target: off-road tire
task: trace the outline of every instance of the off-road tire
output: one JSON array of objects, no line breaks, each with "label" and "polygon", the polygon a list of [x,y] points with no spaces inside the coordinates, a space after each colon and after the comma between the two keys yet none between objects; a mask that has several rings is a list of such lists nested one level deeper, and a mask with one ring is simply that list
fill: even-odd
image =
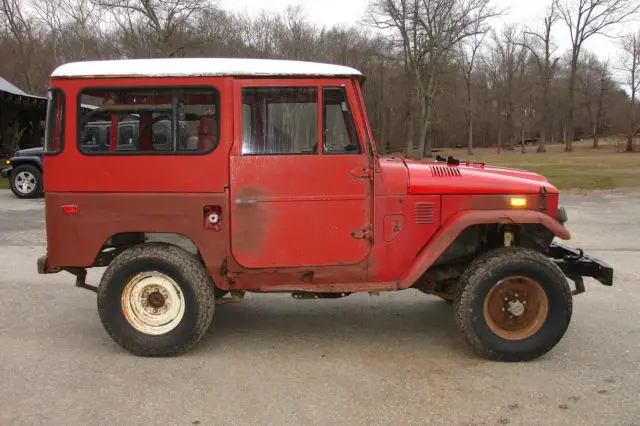
[{"label": "off-road tire", "polygon": [[[146,243],[129,248],[116,257],[108,267],[101,280],[98,290],[97,302],[99,315],[105,329],[115,342],[128,351],[136,355],[150,357],[173,356],[183,353],[198,342],[210,326],[214,313],[214,302],[213,283],[205,268],[196,257],[181,248],[165,243]],[[185,311],[183,317],[175,328],[165,334],[153,335],[140,332],[129,323],[124,314],[121,299],[126,283],[136,274],[149,271],[158,271],[171,277],[179,286],[185,301]]]},{"label": "off-road tire", "polygon": [[[520,248],[501,248],[489,252],[473,261],[464,272],[459,282],[456,300],[454,304],[456,322],[465,339],[477,354],[491,360],[510,362],[516,362],[533,360],[547,353],[561,340],[569,326],[572,313],[572,294],[566,278],[560,269],[544,255],[533,250]],[[501,280],[511,276],[524,276],[536,280],[544,291],[548,300],[548,314],[540,329],[532,335],[521,340],[507,340],[500,337],[490,329],[484,316],[484,302],[491,288]]]},{"label": "off-road tire", "polygon": [[[9,177],[10,187],[15,196],[21,199],[30,199],[39,198],[43,197],[44,189],[42,173],[39,168],[31,164],[22,164],[13,169]],[[16,186],[15,179],[21,172],[29,172],[36,180],[35,188],[32,192],[25,194],[19,191]]]}]

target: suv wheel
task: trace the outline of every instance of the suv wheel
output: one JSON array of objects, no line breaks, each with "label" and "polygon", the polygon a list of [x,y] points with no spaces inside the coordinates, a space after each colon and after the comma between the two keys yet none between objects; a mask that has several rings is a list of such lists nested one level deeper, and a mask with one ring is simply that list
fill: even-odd
[{"label": "suv wheel", "polygon": [[149,243],[133,247],[123,252],[109,265],[99,285],[97,302],[100,318],[107,332],[124,349],[141,356],[173,356],[184,352],[200,340],[212,321],[214,310],[214,297],[212,280],[204,267],[193,255],[178,247],[162,243]]},{"label": "suv wheel", "polygon": [[460,280],[455,305],[456,322],[466,340],[477,353],[489,359],[510,362],[532,360],[550,351],[560,340],[568,328],[572,313],[572,295],[565,276],[559,268],[545,256],[533,250],[518,248],[504,248],[487,253],[474,261],[463,274]]},{"label": "suv wheel", "polygon": [[20,165],[13,169],[10,176],[10,186],[13,193],[19,198],[25,199],[30,198],[40,198],[43,194],[42,172],[36,167],[29,164],[24,165]]}]

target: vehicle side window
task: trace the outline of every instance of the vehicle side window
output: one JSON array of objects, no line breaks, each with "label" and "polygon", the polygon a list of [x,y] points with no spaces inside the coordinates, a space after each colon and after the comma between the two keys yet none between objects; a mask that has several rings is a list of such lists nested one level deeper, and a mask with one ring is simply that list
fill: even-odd
[{"label": "vehicle side window", "polygon": [[323,138],[323,153],[330,154],[361,154],[361,148],[356,132],[352,114],[348,104],[344,88],[327,88],[323,89],[323,115],[324,119]]},{"label": "vehicle side window", "polygon": [[89,135],[85,130],[93,127],[105,129],[106,139],[105,143],[88,145],[84,136],[80,138],[78,145],[82,153],[118,154],[127,153],[152,154],[201,153],[212,151],[217,146],[219,138],[219,93],[214,88],[154,88],[139,87],[135,88],[90,88],[82,91],[78,115],[79,135]]},{"label": "vehicle side window", "polygon": [[51,89],[48,93],[48,101],[46,119],[44,146],[43,150],[45,154],[54,154],[58,153],[62,150],[65,112],[65,95],[60,89]]},{"label": "vehicle side window", "polygon": [[272,87],[268,88],[244,88],[242,92],[243,100],[243,136],[242,155],[275,155],[316,154],[318,143],[318,90],[314,87]]},{"label": "vehicle side window", "polygon": [[85,127],[81,135],[81,146],[89,148],[94,148],[98,147],[99,143],[99,127]]}]

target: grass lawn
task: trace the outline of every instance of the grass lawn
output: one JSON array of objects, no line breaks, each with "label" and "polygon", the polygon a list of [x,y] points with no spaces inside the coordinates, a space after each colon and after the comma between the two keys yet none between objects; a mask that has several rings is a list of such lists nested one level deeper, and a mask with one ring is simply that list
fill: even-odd
[{"label": "grass lawn", "polygon": [[484,148],[474,150],[474,155],[468,155],[466,149],[445,150],[440,155],[452,155],[457,159],[483,162],[489,165],[493,165],[518,168],[538,173],[548,178],[552,184],[561,189],[606,189],[622,187],[640,187],[640,153],[630,153],[618,152],[618,143],[621,151],[625,148],[622,140],[606,139],[600,142],[600,148],[593,149],[591,140],[572,144],[574,151],[569,153],[564,151],[564,145],[560,144],[547,146],[547,153],[536,153],[537,146],[525,146],[526,153],[522,154],[519,146],[513,151],[503,151],[498,155],[495,148]]},{"label": "grass lawn", "polygon": [[5,178],[0,177],[0,189],[8,189],[9,187],[9,180]]}]

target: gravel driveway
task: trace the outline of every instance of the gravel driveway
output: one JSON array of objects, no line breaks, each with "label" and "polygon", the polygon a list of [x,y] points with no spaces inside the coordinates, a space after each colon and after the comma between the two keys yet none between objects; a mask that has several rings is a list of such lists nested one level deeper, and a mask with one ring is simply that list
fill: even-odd
[{"label": "gravel driveway", "polygon": [[[574,245],[588,249],[590,254],[605,259],[616,268],[615,287],[606,288],[589,279],[586,293],[576,298],[571,329],[554,351],[534,362],[519,364],[489,363],[470,354],[455,327],[450,305],[413,290],[377,296],[355,295],[340,300],[298,301],[287,295],[250,295],[240,304],[218,306],[212,329],[196,349],[176,359],[143,359],[126,354],[106,335],[97,316],[95,294],[73,287],[73,277],[66,273],[39,277],[35,259],[45,251],[43,201],[17,200],[7,190],[0,193],[0,424],[51,425],[123,424],[220,425],[232,424],[317,425],[432,424],[491,425],[495,424],[640,425],[640,193],[620,191],[564,195],[561,203],[568,208]],[[90,271],[90,281],[97,282],[99,271]]]}]

